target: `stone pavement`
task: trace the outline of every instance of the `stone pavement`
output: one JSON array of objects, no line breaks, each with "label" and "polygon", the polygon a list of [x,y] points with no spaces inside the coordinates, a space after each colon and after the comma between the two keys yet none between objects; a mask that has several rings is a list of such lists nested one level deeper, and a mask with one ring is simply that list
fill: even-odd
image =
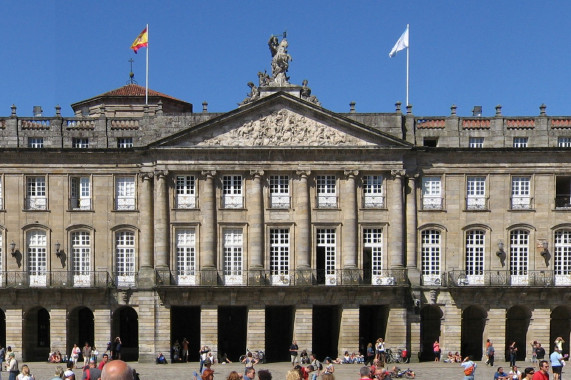
[{"label": "stone pavement", "polygon": [[[160,365],[145,363],[129,362],[129,365],[140,373],[141,380],[193,380],[192,373],[198,370],[198,363]],[[424,362],[400,365],[401,368],[410,368],[416,372],[416,379],[436,379],[443,380],[454,379],[463,380],[463,372],[459,364]],[[37,380],[48,380],[52,378],[57,364],[52,364],[40,362],[21,363],[28,364]],[[360,365],[356,364],[348,365],[335,365],[335,380],[358,380]],[[486,366],[481,362],[477,362],[478,366],[475,375],[475,380],[492,380],[498,366],[504,366],[505,373],[509,371],[507,362],[497,362],[493,368]],[[274,379],[283,380],[291,367],[291,363],[277,363],[259,364],[255,365],[256,370],[263,369],[270,369]],[[214,365],[215,375],[215,380],[224,380],[230,372],[234,370],[243,374],[244,365],[233,363],[224,365],[220,364]],[[521,372],[526,366],[533,366],[532,363],[519,362]],[[81,369],[75,370],[77,380],[82,379]],[[7,380],[8,376],[7,372],[2,372],[2,379]]]}]

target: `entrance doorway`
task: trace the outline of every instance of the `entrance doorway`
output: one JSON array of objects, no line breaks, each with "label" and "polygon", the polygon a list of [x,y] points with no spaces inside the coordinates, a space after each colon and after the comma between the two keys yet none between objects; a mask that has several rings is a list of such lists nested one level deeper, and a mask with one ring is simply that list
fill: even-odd
[{"label": "entrance doorway", "polygon": [[48,311],[44,308],[37,308],[29,311],[25,314],[25,317],[22,331],[24,331],[23,338],[23,350],[22,354],[24,361],[45,361],[49,354],[50,348],[50,316]]},{"label": "entrance doorway", "polygon": [[[173,306],[171,309],[171,348],[175,342],[178,341],[182,349],[182,343],[185,338],[189,341],[189,346],[188,361],[196,362],[200,360],[199,356],[199,352],[201,345],[200,329],[201,321],[201,312],[200,307],[196,306],[191,307]],[[165,357],[169,357],[168,353],[163,353]]]},{"label": "entrance doorway", "polygon": [[246,353],[247,323],[247,308],[244,306],[220,306],[218,310],[218,341],[219,339],[218,353],[221,357],[225,353],[231,361],[238,361],[240,356]]},{"label": "entrance doorway", "polygon": [[553,343],[557,337],[562,337],[564,341],[563,346],[563,354],[569,354],[570,345],[569,343],[571,331],[571,312],[567,306],[558,306],[552,311],[550,321],[550,336],[548,344],[542,343],[542,347],[544,345],[547,351],[549,346],[549,352],[552,352]]},{"label": "entrance doorway", "polygon": [[430,361],[434,360],[434,356],[433,345],[436,340],[440,340],[441,330],[441,319],[443,315],[439,307],[433,305],[429,305],[422,308],[420,312],[421,318],[421,352],[419,358],[422,361]]},{"label": "entrance doorway", "polygon": [[136,311],[130,307],[124,307],[113,312],[112,331],[112,340],[119,336],[122,342],[121,355],[121,359],[127,361],[138,361],[139,351],[138,330],[138,316]]},{"label": "entrance doorway", "polygon": [[368,343],[372,343],[374,349],[374,344],[378,338],[386,339],[386,330],[389,311],[389,307],[386,305],[362,305],[359,309],[359,349],[362,354],[365,354]]},{"label": "entrance doorway", "polygon": [[525,360],[527,343],[527,333],[530,321],[531,315],[530,311],[526,308],[522,306],[514,306],[508,310],[506,324],[506,350],[505,355],[506,361],[509,361],[509,346],[515,341],[518,348],[517,355],[517,360]]},{"label": "entrance doorway", "polygon": [[265,311],[265,347],[266,361],[273,362],[290,361],[290,356],[287,349],[292,344],[293,337],[294,306],[268,306]]},{"label": "entrance doorway", "polygon": [[329,356],[335,359],[338,354],[338,343],[340,324],[340,307],[336,305],[332,306],[313,306],[312,331],[312,343],[313,351],[318,359],[320,361]]},{"label": "entrance doorway", "polygon": [[474,360],[482,360],[483,352],[483,335],[487,313],[479,307],[475,306],[470,306],[463,311],[462,316],[461,343],[461,352],[462,358],[472,354]]},{"label": "entrance doorway", "polygon": [[67,346],[66,353],[70,352],[74,344],[81,348],[84,346],[85,342],[88,342],[91,347],[94,343],[94,316],[92,311],[86,307],[80,307],[73,310],[72,311],[69,316],[69,322],[67,328],[67,340],[66,344]]}]

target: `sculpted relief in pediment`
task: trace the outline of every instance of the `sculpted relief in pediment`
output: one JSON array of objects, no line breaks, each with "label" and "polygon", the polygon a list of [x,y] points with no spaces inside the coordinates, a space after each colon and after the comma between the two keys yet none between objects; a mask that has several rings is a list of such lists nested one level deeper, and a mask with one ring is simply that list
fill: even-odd
[{"label": "sculpted relief in pediment", "polygon": [[371,145],[366,141],[352,136],[302,115],[297,114],[283,108],[259,119],[248,121],[238,127],[211,138],[196,143],[200,146],[316,146]]}]

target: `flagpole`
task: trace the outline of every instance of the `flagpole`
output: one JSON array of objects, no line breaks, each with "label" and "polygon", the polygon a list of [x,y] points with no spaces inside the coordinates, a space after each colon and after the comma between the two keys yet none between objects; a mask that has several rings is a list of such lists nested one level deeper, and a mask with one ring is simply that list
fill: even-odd
[{"label": "flagpole", "polygon": [[149,63],[149,46],[148,42],[149,34],[149,25],[147,24],[147,37],[146,56],[146,79],[145,98],[145,104],[148,105],[148,101],[149,75],[149,67],[148,69]]},{"label": "flagpole", "polygon": [[406,106],[410,105],[409,102],[409,59],[410,41],[410,37],[409,24],[407,24],[408,38],[408,44],[407,51],[406,70]]}]

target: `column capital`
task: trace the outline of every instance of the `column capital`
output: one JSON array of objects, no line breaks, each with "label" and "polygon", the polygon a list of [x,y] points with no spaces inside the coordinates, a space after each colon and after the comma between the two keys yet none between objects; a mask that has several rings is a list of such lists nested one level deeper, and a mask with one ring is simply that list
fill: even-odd
[{"label": "column capital", "polygon": [[144,172],[140,174],[142,181],[152,181],[153,177],[153,173],[151,172]]},{"label": "column capital", "polygon": [[202,170],[201,173],[201,175],[206,177],[208,178],[212,178],[216,176],[217,175],[217,171],[215,170]]},{"label": "column capital", "polygon": [[392,169],[390,173],[392,177],[401,178],[405,176],[406,174],[406,170],[404,169]]},{"label": "column capital", "polygon": [[344,170],[344,175],[348,178],[353,178],[359,175],[359,171],[357,170]]},{"label": "column capital", "polygon": [[157,178],[158,179],[164,179],[169,175],[169,171],[167,170],[156,170],[154,173],[154,174]]},{"label": "column capital", "polygon": [[254,177],[263,177],[264,175],[264,170],[258,169],[251,169],[250,171],[250,175]]},{"label": "column capital", "polygon": [[306,178],[310,176],[311,174],[311,170],[296,170],[296,175],[300,176],[298,177]]}]

